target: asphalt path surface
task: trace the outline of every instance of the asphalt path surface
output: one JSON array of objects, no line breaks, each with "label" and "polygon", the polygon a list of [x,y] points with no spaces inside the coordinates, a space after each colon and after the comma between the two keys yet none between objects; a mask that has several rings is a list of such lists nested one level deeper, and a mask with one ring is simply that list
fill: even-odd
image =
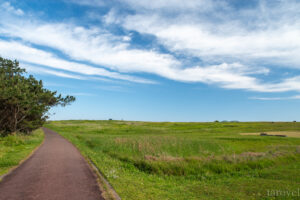
[{"label": "asphalt path surface", "polygon": [[74,146],[60,135],[48,129],[44,128],[45,138],[44,142],[34,154],[11,173],[4,177],[0,184],[0,200],[80,200],[102,200],[101,192],[97,183],[97,178],[86,161]]}]

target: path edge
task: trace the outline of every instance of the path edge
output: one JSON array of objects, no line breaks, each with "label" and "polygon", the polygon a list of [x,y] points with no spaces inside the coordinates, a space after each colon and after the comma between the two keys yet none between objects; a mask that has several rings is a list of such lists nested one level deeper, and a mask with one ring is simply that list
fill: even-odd
[{"label": "path edge", "polygon": [[94,163],[91,159],[84,156],[88,163],[96,174],[97,175],[99,184],[103,184],[101,186],[103,185],[104,189],[108,194],[110,196],[107,198],[111,199],[116,200],[121,200],[120,196],[117,193],[110,183],[107,181],[102,173]]},{"label": "path edge", "polygon": [[42,130],[44,135],[43,140],[40,144],[33,149],[29,154],[18,163],[19,164],[15,166],[11,168],[10,168],[8,172],[0,176],[0,182],[2,182],[4,178],[11,174],[12,173],[18,168],[25,162],[30,159],[39,148],[44,144],[45,138],[45,134],[42,128],[42,127],[38,129],[41,129]]}]

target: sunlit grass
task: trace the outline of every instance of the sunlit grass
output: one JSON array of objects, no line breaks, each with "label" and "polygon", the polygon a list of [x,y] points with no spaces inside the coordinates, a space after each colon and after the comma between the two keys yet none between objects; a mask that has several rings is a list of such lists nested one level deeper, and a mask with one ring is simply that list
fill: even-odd
[{"label": "sunlit grass", "polygon": [[12,135],[4,137],[0,137],[0,176],[6,173],[13,167],[18,165],[20,161],[27,157],[34,149],[35,148],[42,142],[44,135],[41,129],[38,129],[31,134],[29,135],[18,134],[16,135]]},{"label": "sunlit grass", "polygon": [[300,182],[299,170],[300,166],[300,138],[270,136],[266,137],[255,135],[239,135],[243,133],[278,131],[286,131],[295,132],[300,131],[300,123],[166,123],[114,121],[59,121],[50,123],[46,126],[58,132],[71,141],[81,150],[83,154],[93,160],[123,199],[256,199],[267,198],[267,191],[273,189],[281,189],[292,190],[297,189]]}]

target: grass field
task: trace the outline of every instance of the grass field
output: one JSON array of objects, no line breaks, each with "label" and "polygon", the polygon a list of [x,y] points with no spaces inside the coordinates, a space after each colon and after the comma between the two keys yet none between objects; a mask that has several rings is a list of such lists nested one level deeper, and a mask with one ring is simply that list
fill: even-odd
[{"label": "grass field", "polygon": [[[123,199],[173,199],[276,199],[299,199],[300,171],[300,137],[300,123],[237,123],[164,123],[117,121],[57,121],[48,123],[44,126],[56,131],[68,139],[78,147],[82,153],[93,161]],[[261,136],[248,133],[273,132],[279,132],[283,135],[286,131],[294,133],[292,137]]]},{"label": "grass field", "polygon": [[6,173],[13,167],[18,165],[20,161],[24,159],[42,142],[44,135],[41,129],[39,129],[35,131],[30,135],[12,135],[5,137],[0,137],[0,176]]}]

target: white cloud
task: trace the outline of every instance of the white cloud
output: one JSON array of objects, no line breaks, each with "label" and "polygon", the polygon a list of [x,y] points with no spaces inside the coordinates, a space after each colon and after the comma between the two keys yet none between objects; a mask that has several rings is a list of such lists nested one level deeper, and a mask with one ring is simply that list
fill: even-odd
[{"label": "white cloud", "polygon": [[[278,83],[274,84],[261,83],[257,78],[249,76],[258,73],[268,73],[268,69],[264,68],[257,68],[250,67],[236,63],[229,64],[225,63],[217,65],[198,66],[182,68],[181,63],[170,56],[165,54],[159,54],[154,52],[141,50],[127,50],[127,45],[122,43],[122,39],[112,37],[112,44],[109,44],[107,37],[111,35],[105,33],[99,37],[99,30],[93,29],[86,29],[79,27],[71,28],[65,25],[56,26],[57,30],[53,30],[55,26],[50,24],[50,25],[41,26],[28,30],[24,28],[22,34],[12,36],[17,36],[27,41],[52,47],[61,50],[74,59],[84,60],[98,64],[107,64],[106,66],[121,72],[143,72],[152,73],[173,80],[187,82],[199,82],[219,85],[220,87],[234,89],[243,89],[262,92],[280,92],[294,90],[299,91],[299,86],[300,80],[296,79],[288,79]],[[118,79],[144,83],[153,83],[153,82],[139,78],[108,71],[102,68],[98,68],[79,63],[66,61],[58,58],[50,53],[30,47],[20,43],[3,41],[0,40],[0,53],[4,56],[13,57],[28,62],[83,74],[88,75],[98,75]],[[20,33],[12,31],[8,34]],[[99,46],[95,44],[100,44],[100,40],[102,42]],[[17,30],[13,28],[10,30]]]},{"label": "white cloud", "polygon": [[137,10],[143,9],[150,10],[154,10],[161,9],[171,11],[187,11],[185,10],[191,11],[191,10],[199,12],[205,10],[209,10],[215,6],[214,4],[216,4],[219,2],[214,2],[210,0],[191,0],[187,1],[177,0],[167,0],[169,1],[161,0],[154,0],[156,1],[150,0],[142,0],[144,1],[136,0],[122,0],[124,1],[119,1],[127,4],[133,8]]},{"label": "white cloud", "polygon": [[123,26],[130,30],[135,30],[141,33],[151,34],[157,37],[160,42],[173,52],[195,56],[207,61],[217,61],[221,62],[236,61],[263,61],[282,65],[295,68],[300,68],[300,59],[298,55],[300,51],[300,21],[291,24],[265,30],[258,30],[246,31],[244,27],[235,27],[228,24],[227,29],[231,29],[229,34],[227,30],[224,30],[222,25],[213,27],[209,25],[183,21],[183,22],[166,19],[162,20],[160,15],[156,16],[140,15],[135,15],[126,17]]},{"label": "white cloud", "polygon": [[121,22],[122,21],[118,15],[117,11],[113,9],[111,9],[106,15],[98,17],[98,15],[96,14],[93,15],[97,15],[93,17],[96,18],[94,17],[98,18],[102,19],[100,20],[107,24],[116,24]]},{"label": "white cloud", "polygon": [[46,69],[41,67],[36,67],[24,64],[21,66],[27,70],[27,72],[31,73],[44,74],[48,74],[60,77],[67,78],[82,80],[86,80],[87,78],[83,76],[71,74],[59,71]]},{"label": "white cloud", "polygon": [[5,2],[0,5],[0,10],[3,9],[6,11],[14,14],[20,16],[24,15],[24,14],[23,10],[19,9],[18,9],[14,7],[8,2]]},{"label": "white cloud", "polygon": [[[15,58],[28,62],[77,73],[84,75],[96,75],[143,83],[154,83],[148,80],[128,75],[123,73],[149,73],[158,75],[172,80],[186,82],[198,82],[217,85],[224,88],[233,89],[240,89],[263,92],[275,92],[300,91],[300,80],[298,76],[267,82],[257,78],[257,74],[269,75],[269,69],[259,64],[269,62],[275,64],[281,64],[289,67],[300,68],[299,63],[300,42],[299,19],[291,20],[290,14],[275,22],[271,17],[281,12],[277,10],[273,11],[266,11],[262,13],[264,17],[254,18],[258,11],[254,9],[240,11],[236,15],[242,19],[235,19],[228,13],[224,14],[224,10],[234,10],[221,0],[214,4],[210,0],[184,2],[176,0],[167,1],[147,1],[125,0],[127,4],[136,10],[136,14],[125,16],[119,16],[117,10],[112,9],[103,19],[106,25],[113,24],[120,25],[129,30],[135,30],[142,34],[146,33],[155,36],[161,44],[168,49],[170,53],[164,53],[148,49],[136,49],[131,46],[132,39],[130,35],[115,35],[104,28],[92,26],[83,27],[69,23],[49,23],[34,19],[26,20],[13,17],[4,21],[0,21],[0,34],[9,37],[22,39],[24,43],[0,41],[0,54]],[[79,62],[72,62],[59,58],[53,54],[24,44],[25,42],[49,47],[64,53],[68,57]],[[200,59],[204,64],[193,63],[185,66],[183,61],[175,57],[194,56]],[[252,29],[245,25],[243,20],[247,14],[255,22]],[[201,14],[209,12],[216,14],[217,20],[208,19]],[[95,3],[95,1],[84,1],[80,3],[86,5]],[[93,67],[82,62],[95,64],[102,67]],[[270,18],[271,22],[266,24],[262,19]],[[258,10],[265,10],[263,3]],[[288,7],[293,14],[295,9]],[[229,20],[219,20],[223,17]],[[296,3],[294,7],[300,7]],[[168,10],[174,11],[169,14]],[[221,12],[216,11],[222,8]]]},{"label": "white cloud", "polygon": [[168,54],[162,54],[149,50],[130,49],[127,42],[124,42],[124,38],[113,35],[104,30],[97,28],[92,28],[88,29],[81,27],[65,24],[33,24],[22,21],[21,24],[14,25],[5,23],[3,28],[0,29],[0,33],[15,37],[19,37],[26,41],[37,44],[51,47],[60,50],[72,58],[78,60],[90,62],[123,72],[144,72],[153,73],[153,71],[158,72],[162,69],[170,67],[175,67],[179,65],[178,61]]},{"label": "white cloud", "polygon": [[0,40],[0,55],[12,59],[16,59],[30,63],[54,68],[82,74],[85,75],[95,75],[107,77],[117,79],[130,81],[134,82],[145,83],[154,83],[151,81],[140,78],[109,71],[102,68],[92,67],[88,65],[68,61],[58,58],[51,53],[28,46],[21,43],[16,42],[12,42]]},{"label": "white cloud", "polygon": [[73,0],[69,1],[69,2],[81,5],[86,5],[94,7],[97,6],[101,7],[105,6],[109,6],[112,2],[116,5],[116,4],[122,7],[130,8],[141,11],[153,10],[174,11],[190,11],[192,10],[196,12],[203,11],[207,11],[211,10],[218,5],[218,7],[222,7],[221,6],[225,9],[227,6],[226,2],[219,1],[205,0],[191,0],[187,1],[177,0],[154,0],[156,1],[150,0],[115,0],[111,1],[95,0],[80,0],[82,1]]},{"label": "white cloud", "polygon": [[102,7],[105,6],[107,2],[106,2],[103,0],[63,0],[66,1],[68,3],[73,3],[81,5],[94,6]]},{"label": "white cloud", "polygon": [[[109,13],[103,17],[106,22],[110,24],[119,24],[127,29],[156,36],[160,43],[173,52],[185,55],[190,55],[198,57],[202,60],[211,63],[228,63],[237,62],[273,64],[293,68],[300,68],[300,60],[298,53],[300,50],[300,2],[295,0],[275,1],[269,0],[243,2],[244,5],[251,4],[251,6],[234,7],[229,1],[217,0],[219,1],[205,0],[191,0],[187,1],[173,0],[166,1],[162,0],[145,0],[141,1],[137,0],[125,0],[118,1],[120,6],[113,7]],[[127,8],[133,9],[135,14],[128,14],[125,17],[123,12],[118,12],[125,4]],[[90,0],[84,0],[85,4],[96,5]]]},{"label": "white cloud", "polygon": [[198,66],[184,69],[175,69],[161,72],[161,75],[170,79],[175,80],[186,82],[199,82],[211,84],[215,84],[221,87],[231,89],[241,89],[262,92],[279,92],[296,91],[300,91],[300,76],[291,78],[284,79],[275,83],[265,83],[254,77],[247,75],[256,72],[252,71],[254,72],[246,71],[250,68],[244,66],[237,63],[229,64],[224,63],[219,65],[213,65],[205,67]]},{"label": "white cloud", "polygon": [[300,95],[295,95],[297,96],[282,97],[251,97],[250,99],[258,100],[271,101],[286,100],[298,100],[300,99]]},{"label": "white cloud", "polygon": [[131,41],[131,37],[129,36],[124,36],[123,39],[123,41]]}]

